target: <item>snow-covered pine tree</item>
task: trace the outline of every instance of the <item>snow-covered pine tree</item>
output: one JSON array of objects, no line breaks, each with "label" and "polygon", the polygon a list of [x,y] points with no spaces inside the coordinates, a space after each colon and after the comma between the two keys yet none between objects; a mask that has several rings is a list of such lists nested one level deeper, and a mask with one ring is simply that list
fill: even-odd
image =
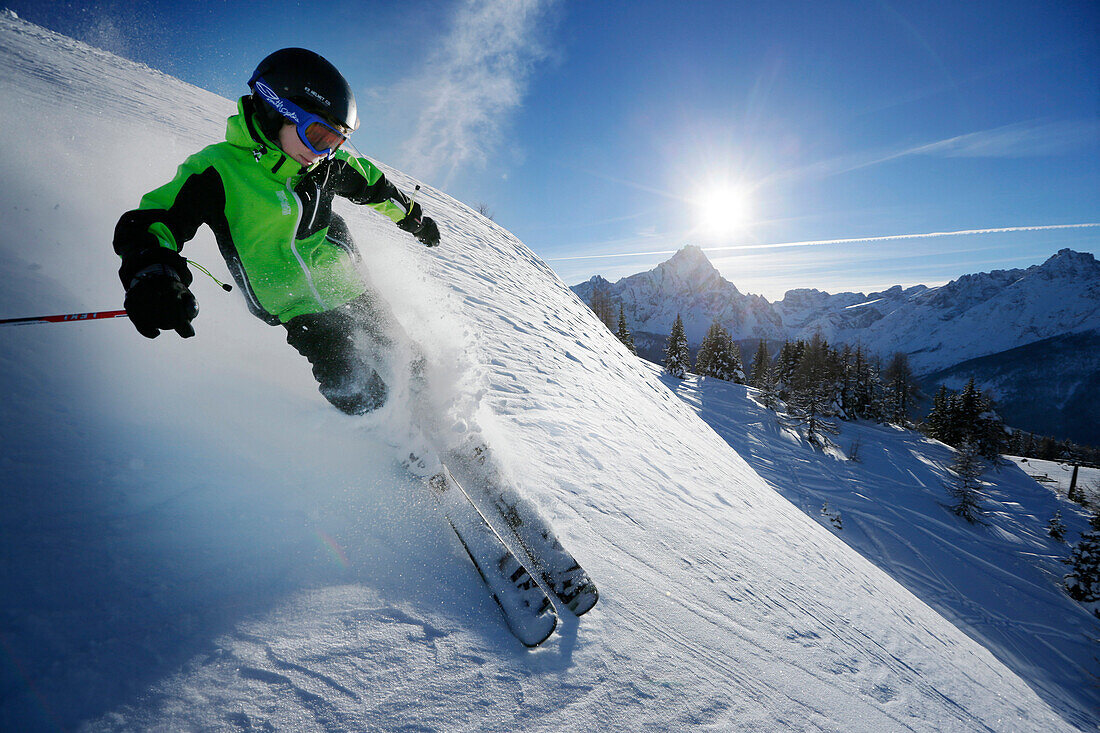
[{"label": "snow-covered pine tree", "polygon": [[762,339],[759,344],[752,363],[749,381],[750,386],[760,389],[764,389],[765,384],[769,378],[771,367],[771,361],[766,340]]},{"label": "snow-covered pine tree", "polygon": [[708,330],[697,355],[695,372],[701,375],[739,383],[744,383],[744,370],[741,362],[740,351],[727,330],[717,322],[713,322]]},{"label": "snow-covered pine tree", "polygon": [[719,369],[720,373],[726,375],[719,377],[740,384],[745,384],[746,378],[740,348],[732,339],[731,334],[723,328],[723,337],[720,352],[723,363]]},{"label": "snow-covered pine tree", "polygon": [[965,442],[957,450],[956,456],[951,468],[954,475],[947,485],[948,492],[954,501],[950,508],[957,515],[972,523],[980,523],[983,510],[981,505],[980,478],[984,468],[976,447],[972,443]]},{"label": "snow-covered pine tree", "polygon": [[824,435],[839,433],[835,423],[826,419],[836,415],[835,363],[827,344],[819,335],[815,335],[809,344],[804,346],[802,356],[792,378],[788,402],[790,414],[807,427],[807,437],[813,444],[824,445]]},{"label": "snow-covered pine tree", "polygon": [[701,343],[696,356],[695,373],[704,376],[714,376],[712,369],[712,363],[714,360],[717,347],[718,332],[722,327],[715,321],[710,326]]},{"label": "snow-covered pine tree", "polygon": [[765,370],[763,380],[759,389],[762,404],[769,410],[776,411],[779,405],[780,399],[777,385],[778,381],[777,376],[777,367],[773,364],[771,367]]},{"label": "snow-covered pine tree", "polygon": [[1069,595],[1076,600],[1090,606],[1094,614],[1100,616],[1100,511],[1090,517],[1090,530],[1084,534],[1074,547],[1068,563],[1072,566],[1071,572],[1065,576],[1065,587]]},{"label": "snow-covered pine tree", "polygon": [[1065,542],[1066,527],[1062,519],[1060,508],[1052,517],[1047,526],[1048,534],[1054,539],[1059,542]]},{"label": "snow-covered pine tree", "polygon": [[681,316],[678,314],[674,323],[665,352],[664,367],[666,372],[677,378],[684,379],[687,373],[690,365],[690,355],[686,336]]},{"label": "snow-covered pine tree", "polygon": [[637,355],[637,351],[633,337],[627,327],[623,305],[620,303],[618,323],[618,327],[616,333],[617,338],[629,349],[632,354]]}]

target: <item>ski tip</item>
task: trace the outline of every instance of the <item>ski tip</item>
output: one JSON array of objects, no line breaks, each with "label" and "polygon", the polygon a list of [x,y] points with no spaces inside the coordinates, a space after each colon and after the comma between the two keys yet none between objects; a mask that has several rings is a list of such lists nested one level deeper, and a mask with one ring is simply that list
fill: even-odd
[{"label": "ski tip", "polygon": [[599,592],[593,584],[589,583],[587,586],[583,587],[576,597],[569,602],[567,606],[572,613],[579,617],[591,610],[597,603],[599,599]]},{"label": "ski tip", "polygon": [[517,638],[526,648],[531,649],[538,647],[548,640],[554,633],[557,629],[558,625],[558,618],[555,614],[550,613],[548,618],[552,619],[552,623],[548,630],[539,638],[532,637],[527,639],[517,634]]}]

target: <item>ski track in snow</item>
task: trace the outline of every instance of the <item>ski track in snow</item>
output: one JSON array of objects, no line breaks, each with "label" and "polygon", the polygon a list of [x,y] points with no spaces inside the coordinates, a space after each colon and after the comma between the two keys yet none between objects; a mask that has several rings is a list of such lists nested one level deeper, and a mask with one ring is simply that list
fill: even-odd
[{"label": "ski track in snow", "polygon": [[[813,461],[796,456],[794,436],[747,428],[755,471],[650,369],[631,357],[546,265],[508,232],[427,185],[417,199],[442,225],[443,246],[427,251],[371,211],[341,207],[364,254],[366,270],[430,365],[430,393],[414,408],[397,368],[392,402],[375,415],[347,419],[320,400],[305,363],[233,298],[198,279],[194,287],[202,309],[195,339],[143,339],[124,321],[7,329],[0,338],[0,372],[3,376],[0,530],[5,565],[0,580],[4,661],[0,727],[13,730],[681,730],[1068,730],[1088,717],[1064,699],[1041,699],[1015,672],[775,492],[757,473],[813,474]],[[109,245],[116,216],[169,176],[187,153],[221,135],[226,100],[4,15],[0,19],[0,119],[13,137],[33,134],[49,154],[1,192],[0,264],[11,286],[0,293],[0,307],[14,315],[116,306],[121,298]],[[563,613],[561,631],[541,649],[528,652],[516,642],[420,484],[396,467],[411,410],[455,444],[482,433],[524,496],[550,521],[602,590],[600,604],[580,620]],[[224,275],[211,235],[202,232],[185,252]],[[387,171],[407,191],[412,179]]]}]

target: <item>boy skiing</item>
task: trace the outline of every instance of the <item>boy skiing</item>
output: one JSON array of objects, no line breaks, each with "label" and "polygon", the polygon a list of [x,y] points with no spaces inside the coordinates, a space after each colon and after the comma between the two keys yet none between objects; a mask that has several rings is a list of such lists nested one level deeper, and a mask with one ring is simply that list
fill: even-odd
[{"label": "boy skiing", "polygon": [[342,219],[330,210],[334,195],[377,209],[430,248],[440,244],[439,227],[368,159],[354,157],[339,147],[359,125],[354,95],[346,80],[330,62],[309,50],[287,47],[261,60],[249,82],[251,93],[238,99],[238,113],[227,120],[226,140],[203,149],[182,163],[173,181],[143,196],[138,208],[123,214],[115,229],[113,246],[122,261],[119,274],[124,287],[126,313],[140,334],[153,339],[163,330],[174,330],[185,338],[195,335],[191,323],[199,311],[189,287],[193,277],[179,251],[203,223],[213,230],[220,250],[252,313],[270,324],[286,327],[288,343],[309,360],[322,395],[346,414],[364,414],[384,404],[388,389],[376,369],[391,341],[387,334],[395,324],[385,304],[373,293],[355,267],[359,254]]},{"label": "boy skiing", "polygon": [[[285,327],[288,343],[309,360],[321,394],[343,412],[354,415],[371,412],[386,402],[388,387],[380,375],[401,327],[356,269],[358,252],[342,219],[330,210],[335,195],[376,209],[430,248],[440,244],[439,228],[369,160],[352,156],[340,146],[359,125],[354,96],[344,77],[325,58],[305,49],[287,48],[263,59],[248,82],[252,92],[238,100],[238,112],[227,121],[226,139],[187,158],[171,182],[143,196],[138,208],[122,215],[114,231],[114,250],[122,259],[119,275],[125,289],[125,312],[141,335],[154,339],[163,330],[174,330],[185,339],[196,334],[191,324],[198,312],[186,259],[178,253],[204,223],[212,229],[221,252],[252,313],[268,323]],[[433,449],[422,436],[404,462],[425,480],[517,637],[529,647],[544,642],[558,623],[549,597],[529,573],[528,565],[559,602],[580,616],[594,606],[599,594],[586,573],[555,537],[551,528],[495,473],[485,445],[457,454],[448,446],[447,459],[466,471],[497,518],[495,528]],[[521,561],[499,534],[507,534],[527,559]]]}]

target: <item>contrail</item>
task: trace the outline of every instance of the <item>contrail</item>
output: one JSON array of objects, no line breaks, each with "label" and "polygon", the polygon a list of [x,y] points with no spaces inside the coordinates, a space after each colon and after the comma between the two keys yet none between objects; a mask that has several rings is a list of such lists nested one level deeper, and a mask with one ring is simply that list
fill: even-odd
[{"label": "contrail", "polygon": [[[701,249],[707,252],[793,247],[854,243],[865,243],[885,241],[942,237],[1017,232],[1100,227],[1100,223],[1070,224],[1009,227],[907,234],[824,240],[812,240],[781,243],[736,245],[721,247],[706,247]],[[558,257],[545,258],[549,261],[558,261],[613,258],[654,255],[668,255],[675,254],[677,250],[654,251]]]}]

